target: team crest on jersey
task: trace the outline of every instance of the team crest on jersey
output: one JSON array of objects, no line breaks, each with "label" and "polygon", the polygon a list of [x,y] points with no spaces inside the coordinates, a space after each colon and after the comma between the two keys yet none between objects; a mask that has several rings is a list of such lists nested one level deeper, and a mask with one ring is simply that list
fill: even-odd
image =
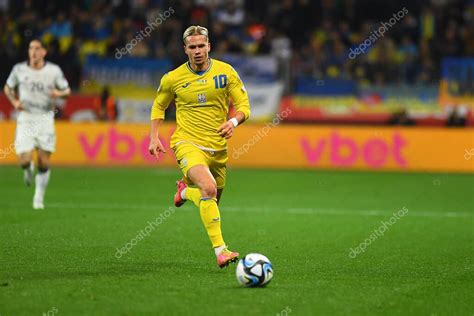
[{"label": "team crest on jersey", "polygon": [[198,102],[201,103],[205,103],[206,101],[206,94],[202,93],[198,94]]}]

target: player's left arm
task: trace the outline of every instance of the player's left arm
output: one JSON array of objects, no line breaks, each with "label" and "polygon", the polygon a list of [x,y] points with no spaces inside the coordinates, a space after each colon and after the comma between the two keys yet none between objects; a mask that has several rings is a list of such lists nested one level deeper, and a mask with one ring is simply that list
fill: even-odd
[{"label": "player's left arm", "polygon": [[50,92],[50,96],[53,98],[63,98],[67,97],[71,94],[71,90],[69,86],[69,84],[60,68],[58,68],[58,72],[55,79],[55,86]]},{"label": "player's left arm", "polygon": [[236,111],[233,117],[219,127],[218,132],[221,136],[227,139],[231,138],[233,134],[233,130],[239,125],[246,121],[250,115],[250,105],[248,95],[244,85],[236,71],[232,67],[229,75],[228,90],[230,95],[233,102],[234,107]]},{"label": "player's left arm", "polygon": [[55,88],[51,90],[50,95],[53,98],[64,98],[70,96],[71,92],[71,90],[69,87],[63,90],[59,90]]}]

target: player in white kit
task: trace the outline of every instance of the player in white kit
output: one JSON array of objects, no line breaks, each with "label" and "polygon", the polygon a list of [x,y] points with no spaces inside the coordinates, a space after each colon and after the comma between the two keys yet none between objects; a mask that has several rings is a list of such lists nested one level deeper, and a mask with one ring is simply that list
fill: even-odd
[{"label": "player in white kit", "polygon": [[19,158],[20,164],[24,171],[24,178],[26,185],[30,186],[33,182],[34,166],[32,162],[33,152],[37,149],[38,159],[38,168],[35,180],[35,192],[33,200],[33,209],[44,209],[44,196],[50,175],[50,156],[55,150],[56,138],[54,124],[54,108],[53,99],[67,97],[71,91],[62,71],[58,65],[45,61],[46,49],[40,40],[34,39],[29,44],[28,53],[29,61],[16,64],[11,71],[4,88],[4,92],[17,112],[17,124],[15,142],[15,150]]}]

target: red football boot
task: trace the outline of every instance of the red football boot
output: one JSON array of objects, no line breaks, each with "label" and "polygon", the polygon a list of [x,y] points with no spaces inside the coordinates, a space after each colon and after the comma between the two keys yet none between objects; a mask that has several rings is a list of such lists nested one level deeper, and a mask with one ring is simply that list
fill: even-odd
[{"label": "red football boot", "polygon": [[236,262],[238,259],[239,253],[230,251],[226,248],[220,252],[220,253],[217,258],[217,263],[220,268],[221,268],[225,267],[229,265],[229,263]]},{"label": "red football boot", "polygon": [[182,200],[181,193],[187,186],[183,180],[178,180],[177,183],[176,181],[177,191],[174,197],[174,205],[177,207],[181,207],[186,201],[187,200],[183,199]]}]

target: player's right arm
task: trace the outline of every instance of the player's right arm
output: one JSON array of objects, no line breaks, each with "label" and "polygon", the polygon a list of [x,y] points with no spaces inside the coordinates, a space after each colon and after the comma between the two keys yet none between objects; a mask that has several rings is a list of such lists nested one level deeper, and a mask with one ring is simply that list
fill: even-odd
[{"label": "player's right arm", "polygon": [[23,108],[21,102],[16,94],[15,90],[11,88],[7,85],[5,85],[4,88],[4,92],[10,102],[15,109],[15,110],[19,111],[24,109]]},{"label": "player's right arm", "polygon": [[18,111],[23,109],[22,105],[19,99],[19,97],[15,91],[15,89],[18,85],[17,69],[16,65],[12,70],[10,74],[4,87],[4,92],[7,97],[12,105]]},{"label": "player's right arm", "polygon": [[159,127],[163,121],[165,116],[165,111],[174,97],[172,90],[171,84],[167,73],[162,78],[152,107],[151,114],[150,136],[150,140],[149,149],[150,154],[158,158],[160,152],[166,153],[165,149],[159,138]]},{"label": "player's right arm", "polygon": [[166,150],[161,142],[159,138],[159,127],[164,119],[153,119],[152,121],[151,119],[150,138],[149,151],[151,155],[155,156],[158,160],[159,156],[159,152],[166,153]]}]

